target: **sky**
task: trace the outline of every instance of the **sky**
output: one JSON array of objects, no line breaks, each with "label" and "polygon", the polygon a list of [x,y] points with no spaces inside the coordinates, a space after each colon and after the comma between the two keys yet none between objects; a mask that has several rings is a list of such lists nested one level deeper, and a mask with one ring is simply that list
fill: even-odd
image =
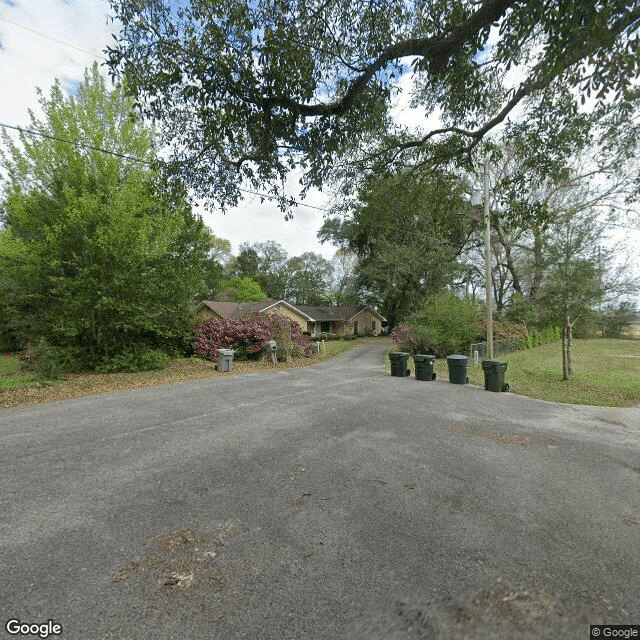
[{"label": "sky", "polygon": [[[109,43],[113,42],[112,33],[117,31],[117,24],[108,19],[112,12],[106,0],[0,0],[0,123],[15,126],[23,126],[29,124],[28,109],[38,110],[36,87],[40,87],[46,95],[57,78],[64,89],[71,92],[82,77],[85,68],[93,64],[94,60],[103,61],[103,51]],[[228,239],[236,255],[240,244],[273,240],[281,244],[290,256],[296,256],[308,251],[317,252],[329,260],[334,254],[336,248],[329,244],[321,245],[317,239],[317,232],[323,222],[330,200],[330,194],[313,190],[309,193],[301,206],[295,207],[293,220],[285,221],[283,213],[271,201],[260,202],[260,197],[248,194],[239,206],[225,212],[209,212],[202,208],[197,211],[216,236]],[[401,118],[415,118],[414,112],[407,107],[408,92],[398,110]],[[295,195],[299,176],[290,176],[291,194]]]},{"label": "sky", "polygon": [[[36,87],[40,87],[46,94],[57,77],[64,89],[72,92],[85,71],[95,60],[104,61],[103,51],[113,40],[112,33],[117,31],[117,24],[110,19],[111,10],[106,0],[0,0],[0,124],[20,126],[29,124],[28,109],[38,110]],[[330,199],[329,194],[311,191],[301,206],[295,208],[293,220],[285,221],[283,213],[270,201],[261,202],[258,196],[248,195],[239,206],[223,213],[197,210],[216,236],[229,240],[236,255],[240,244],[273,240],[281,244],[290,256],[296,256],[308,251],[316,252],[329,259],[335,254],[335,247],[317,242],[317,232],[323,222]],[[395,110],[396,116],[403,124],[417,123],[428,124],[424,113],[408,108],[409,92],[405,90]],[[640,247],[640,233],[627,229],[613,235],[620,239]],[[297,176],[291,175],[290,182],[294,196]]]},{"label": "sky", "polygon": [[[111,34],[116,31],[116,25],[107,18],[113,13],[105,0],[0,0],[0,123],[17,126],[29,124],[28,109],[38,110],[36,87],[40,87],[46,94],[57,78],[65,90],[71,91],[82,78],[85,68],[104,59],[102,52],[113,39]],[[292,221],[284,221],[284,214],[268,201],[261,203],[259,197],[250,195],[236,208],[228,210],[226,214],[197,210],[216,236],[229,239],[236,254],[240,244],[274,240],[282,245],[291,257],[313,250],[329,259],[335,254],[335,246],[318,244],[316,234],[322,222],[329,198],[315,191],[305,201],[309,206],[297,207]]]}]

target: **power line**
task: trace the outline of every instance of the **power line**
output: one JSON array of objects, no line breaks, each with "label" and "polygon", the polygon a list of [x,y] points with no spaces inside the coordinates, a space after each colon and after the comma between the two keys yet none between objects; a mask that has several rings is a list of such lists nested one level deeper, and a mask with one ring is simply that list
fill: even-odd
[{"label": "power line", "polygon": [[49,139],[65,143],[73,146],[82,147],[114,156],[143,163],[149,165],[153,164],[152,162],[138,157],[123,154],[85,143],[62,138],[52,135],[17,126],[5,124],[0,122],[0,127],[16,130],[20,132],[38,136]]},{"label": "power line", "polygon": [[[258,196],[262,198],[273,200],[279,200],[278,196],[275,196],[270,194],[266,194],[242,188],[238,188],[239,191],[250,194]],[[297,206],[300,206],[314,209],[325,212],[330,213],[330,209],[325,208],[313,205],[307,204],[294,200],[291,202]]]},{"label": "power line", "polygon": [[[38,136],[72,145],[89,149],[124,159],[130,160],[146,164],[152,166],[153,162],[137,157],[119,153],[89,144],[71,140],[21,127],[0,122],[0,127],[12,129],[24,133]],[[279,200],[278,196],[272,195],[238,187],[238,191],[270,200]],[[292,204],[302,207],[313,209],[327,213],[331,213],[331,209],[293,200]],[[604,223],[604,226],[622,228],[636,231],[640,231],[640,227],[626,225],[613,223]],[[401,231],[406,234],[425,240],[428,238],[409,229]]]},{"label": "power line", "polygon": [[[11,125],[0,122],[0,127],[15,130],[24,133],[38,136],[71,145],[88,149],[129,160],[140,162],[151,166],[153,162],[134,156],[126,155],[82,142],[66,139],[53,135],[14,125]],[[262,193],[239,187],[239,191],[271,200],[278,200],[278,197],[271,194]],[[296,201],[292,202],[297,206],[305,207],[319,210],[325,212],[329,212],[329,209]]]},{"label": "power line", "polygon": [[27,31],[58,44],[72,48],[80,52],[90,55],[99,60],[104,60],[104,56],[101,56],[93,52],[64,41],[51,37],[31,28],[13,22],[1,16],[0,20],[13,26]]}]

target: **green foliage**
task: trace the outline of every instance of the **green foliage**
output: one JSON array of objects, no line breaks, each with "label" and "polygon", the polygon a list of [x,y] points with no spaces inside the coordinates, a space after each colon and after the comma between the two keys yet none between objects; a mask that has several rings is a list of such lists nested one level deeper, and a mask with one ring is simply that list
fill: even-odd
[{"label": "green foliage", "polygon": [[527,334],[524,340],[525,345],[529,349],[546,344],[560,340],[561,336],[561,330],[559,326],[554,326],[541,330],[534,328]]},{"label": "green foliage", "polygon": [[97,370],[103,373],[128,372],[142,371],[158,369],[163,369],[167,366],[169,359],[168,354],[159,349],[145,348],[141,348],[136,351],[127,351],[111,356],[104,356],[96,367]]},{"label": "green foliage", "polygon": [[[31,129],[43,133],[43,138],[22,134],[19,145],[4,136],[7,151],[2,153],[2,166],[8,178],[2,198],[2,221],[6,228],[0,241],[0,282],[3,317],[2,331],[19,345],[45,338],[49,345],[74,353],[78,366],[91,368],[114,356],[137,351],[141,344],[171,351],[184,348],[194,321],[190,310],[195,294],[204,287],[202,275],[207,258],[208,238],[202,222],[193,215],[178,184],[168,185],[152,166],[155,153],[152,134],[132,113],[132,103],[121,87],[109,92],[95,64],[80,86],[76,97],[65,97],[59,84],[54,85],[48,98],[41,98],[44,117],[41,122],[32,115]],[[99,152],[96,148],[112,150],[116,155]],[[77,141],[72,145],[61,140]]]},{"label": "green foliage", "polygon": [[508,307],[506,311],[506,316],[508,320],[517,323],[523,324],[529,327],[536,326],[540,321],[540,315],[533,302],[517,291],[511,297]]},{"label": "green foliage", "polygon": [[[298,345],[293,339],[291,321],[284,316],[276,315],[274,318],[274,329],[273,336],[277,343],[276,354],[278,361],[286,362],[291,360],[304,354],[300,343],[300,339],[297,339]],[[308,349],[305,341],[305,346],[308,356]]]},{"label": "green foliage", "polygon": [[262,301],[268,299],[266,295],[262,290],[259,283],[249,277],[237,276],[235,277],[222,279],[218,284],[220,294],[215,298],[225,301],[247,302],[254,301]]},{"label": "green foliage", "polygon": [[301,256],[290,258],[286,264],[287,280],[285,298],[294,304],[311,305],[331,305],[329,288],[332,272],[331,263],[322,256],[313,252],[305,252]]},{"label": "green foliage", "polygon": [[626,330],[633,324],[638,316],[638,310],[634,304],[628,301],[624,301],[616,305],[608,305],[602,315],[603,337],[610,338],[620,338],[624,335]]},{"label": "green foliage", "polygon": [[457,259],[466,243],[473,226],[470,210],[463,197],[460,181],[452,175],[426,173],[421,176],[407,172],[393,174],[370,176],[363,182],[359,194],[360,203],[349,218],[330,217],[326,220],[318,235],[322,242],[328,241],[356,255],[358,259],[354,272],[357,285],[365,302],[379,307],[392,329],[398,321],[420,306],[426,295],[437,292],[450,283],[459,270]]},{"label": "green foliage", "polygon": [[287,271],[287,252],[280,244],[274,241],[266,241],[250,245],[246,243],[240,244],[240,252],[235,261],[233,270],[236,276],[249,277],[256,281],[269,299],[285,299],[288,276]]},{"label": "green foliage", "polygon": [[[511,117],[504,128],[512,138],[527,135],[533,162],[544,161],[544,171],[557,172],[576,138],[574,124],[582,118],[581,104],[588,98],[614,122],[628,122],[637,96],[635,82],[640,72],[635,36],[638,17],[637,3],[621,0],[557,3],[543,0],[486,2],[463,0],[414,2],[337,0],[330,2],[311,0],[270,1],[220,0],[216,2],[155,0],[110,0],[122,30],[108,55],[112,73],[125,75],[145,117],[162,122],[163,141],[173,150],[176,169],[199,193],[227,204],[237,204],[244,181],[276,194],[283,209],[292,204],[282,190],[286,176],[295,167],[304,169],[303,189],[320,185],[336,168],[335,159],[350,156],[351,162],[339,166],[343,178],[365,166],[387,166],[417,156],[423,167],[452,158],[461,159],[474,150],[482,136],[505,121],[517,106],[522,112],[523,131]],[[414,103],[445,122],[437,131],[410,133],[393,125],[389,114],[407,74],[415,81]]]},{"label": "green foliage", "polygon": [[420,353],[431,354],[438,356],[446,356],[456,353],[468,353],[470,343],[481,341],[483,337],[483,331],[481,321],[481,311],[476,303],[468,299],[462,299],[449,292],[443,292],[427,298],[424,305],[408,319],[407,323],[411,328],[413,338],[412,353]]},{"label": "green foliage", "polygon": [[38,380],[53,380],[58,379],[61,375],[78,369],[78,360],[71,350],[52,346],[43,337],[34,345],[27,345],[27,348],[22,352],[18,356],[21,368],[33,372]]}]

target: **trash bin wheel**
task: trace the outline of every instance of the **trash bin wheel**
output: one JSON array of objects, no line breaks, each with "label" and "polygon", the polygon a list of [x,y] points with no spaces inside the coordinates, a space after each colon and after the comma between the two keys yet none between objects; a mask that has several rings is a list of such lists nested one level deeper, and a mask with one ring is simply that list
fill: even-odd
[{"label": "trash bin wheel", "polygon": [[436,379],[436,375],[435,371],[432,375],[432,380],[435,380]]},{"label": "trash bin wheel", "polygon": [[406,376],[409,377],[410,375],[410,369],[407,369],[406,372]]},{"label": "trash bin wheel", "polygon": [[502,389],[503,392],[508,392],[510,387],[508,383],[504,383],[506,384],[503,384]]},{"label": "trash bin wheel", "polygon": [[469,377],[466,377],[466,382],[468,385],[469,381]]}]

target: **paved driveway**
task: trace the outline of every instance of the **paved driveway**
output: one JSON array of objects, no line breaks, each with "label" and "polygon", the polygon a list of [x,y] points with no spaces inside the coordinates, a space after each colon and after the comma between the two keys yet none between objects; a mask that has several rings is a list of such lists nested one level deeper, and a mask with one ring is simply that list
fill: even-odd
[{"label": "paved driveway", "polygon": [[264,374],[233,376],[58,402],[0,413],[1,476],[0,569],[3,622],[13,617],[24,623],[60,623],[63,638],[88,640],[237,638],[298,639],[589,638],[589,623],[640,624],[640,424],[637,410],[612,410],[554,404],[465,386],[390,377],[382,368],[385,341],[360,347],[315,367]]}]

